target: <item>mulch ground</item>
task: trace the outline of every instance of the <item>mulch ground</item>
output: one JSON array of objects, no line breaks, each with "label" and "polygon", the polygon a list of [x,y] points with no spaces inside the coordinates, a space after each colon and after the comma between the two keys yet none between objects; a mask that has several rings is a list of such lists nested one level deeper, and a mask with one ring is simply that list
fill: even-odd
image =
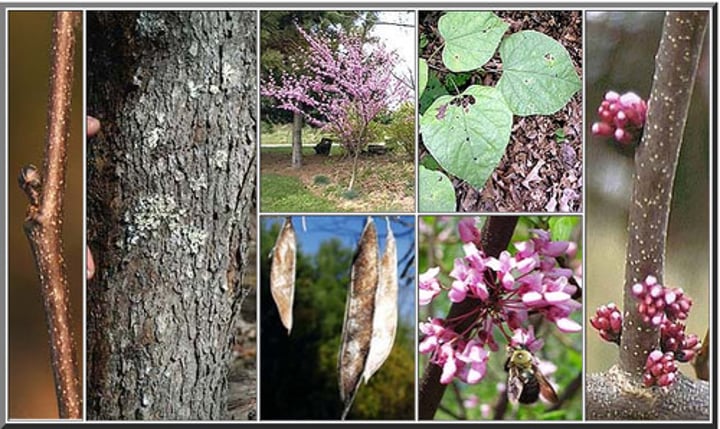
[{"label": "mulch ground", "polygon": [[300,180],[309,191],[322,198],[328,199],[343,212],[371,212],[375,211],[414,212],[414,162],[397,155],[361,155],[358,160],[358,171],[354,188],[360,193],[360,199],[344,199],[334,193],[328,192],[328,186],[314,184],[316,176],[324,176],[330,179],[331,183],[344,189],[350,180],[353,159],[349,156],[335,155],[330,156],[304,155],[302,168],[294,170],[291,166],[289,148],[287,153],[262,152],[260,162],[260,175],[271,173],[294,177]]},{"label": "mulch ground", "polygon": [[[515,116],[510,140],[505,153],[499,164],[483,187],[478,189],[459,179],[453,178],[459,212],[578,212],[582,210],[582,91],[578,91],[564,108],[552,116]],[[582,78],[582,11],[495,11],[510,27],[506,35],[523,30],[536,30],[560,42],[568,51],[578,74]],[[437,31],[437,22],[442,12],[427,12],[420,14],[419,33],[424,34],[429,43],[419,56],[427,59],[443,42]],[[466,85],[478,84],[495,86],[500,78],[499,73],[486,73],[483,77],[477,72]],[[440,55],[435,55],[429,62],[430,69],[436,72],[442,83],[447,74]],[[496,53],[485,68],[492,69],[501,68],[500,56]],[[429,156],[420,136],[420,157]],[[562,128],[564,135],[563,141],[556,141],[556,132]]]}]

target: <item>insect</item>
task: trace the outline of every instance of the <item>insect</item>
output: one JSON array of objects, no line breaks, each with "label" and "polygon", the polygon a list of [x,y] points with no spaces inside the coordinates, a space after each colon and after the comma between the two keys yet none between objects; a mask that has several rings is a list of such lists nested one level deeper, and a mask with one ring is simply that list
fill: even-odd
[{"label": "insect", "polygon": [[508,399],[513,403],[531,404],[537,401],[540,396],[547,401],[554,404],[558,402],[557,394],[552,386],[538,368],[535,362],[535,358],[532,353],[522,346],[517,346],[513,347],[508,347],[508,357],[504,365],[505,369],[508,373],[507,390]]}]

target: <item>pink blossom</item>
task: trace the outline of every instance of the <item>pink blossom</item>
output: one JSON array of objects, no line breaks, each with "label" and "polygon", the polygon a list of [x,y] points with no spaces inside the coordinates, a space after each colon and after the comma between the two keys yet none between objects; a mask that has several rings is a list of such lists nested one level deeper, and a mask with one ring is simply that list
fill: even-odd
[{"label": "pink blossom", "polygon": [[473,394],[470,394],[463,402],[463,406],[466,408],[473,408],[477,406],[479,402],[477,396]]},{"label": "pink blossom", "polygon": [[608,91],[605,96],[598,109],[598,114],[600,118],[600,122],[595,122],[592,126],[591,130],[594,136],[608,137],[612,136],[615,140],[625,145],[630,144],[638,138],[646,119],[647,107],[647,103],[634,92],[628,92],[621,95],[614,91]]},{"label": "pink blossom", "polygon": [[441,287],[439,282],[436,277],[439,273],[440,269],[439,267],[434,267],[429,269],[424,273],[419,275],[419,301],[420,305],[426,305],[430,303],[434,297],[438,295],[441,291]]},{"label": "pink blossom", "polygon": [[534,332],[534,328],[531,324],[527,330],[521,328],[515,329],[511,338],[510,345],[514,347],[517,346],[521,346],[523,347],[532,353],[535,353],[542,348],[543,344],[543,340],[535,337]]},{"label": "pink blossom", "polygon": [[490,405],[486,403],[484,403],[480,405],[481,416],[486,419],[490,418],[491,416],[491,412],[492,410]]},{"label": "pink blossom", "polygon": [[449,344],[444,344],[441,348],[439,359],[437,363],[442,366],[442,373],[439,381],[443,384],[449,384],[455,376],[458,371],[458,363],[453,346]]},{"label": "pink blossom", "polygon": [[479,246],[480,240],[480,230],[476,226],[475,222],[475,218],[471,217],[463,217],[458,223],[458,228],[460,239],[465,243],[473,243]]},{"label": "pink blossom", "polygon": [[489,355],[487,351],[483,348],[483,344],[475,340],[470,340],[465,346],[464,350],[456,358],[464,363],[463,367],[459,370],[459,378],[469,384],[475,384],[482,380],[486,372],[486,368]]},{"label": "pink blossom", "polygon": [[444,325],[445,321],[442,319],[434,318],[427,322],[420,322],[420,331],[425,335],[419,345],[419,351],[424,354],[435,353],[440,345],[449,342],[459,335],[450,329],[447,329]]},{"label": "pink blossom", "polygon": [[478,254],[472,254],[464,258],[456,258],[453,270],[451,271],[450,276],[455,279],[452,283],[448,296],[452,302],[460,302],[464,300],[468,294],[472,297],[484,300],[488,298],[488,291],[484,281],[484,264],[478,258],[482,257]]}]

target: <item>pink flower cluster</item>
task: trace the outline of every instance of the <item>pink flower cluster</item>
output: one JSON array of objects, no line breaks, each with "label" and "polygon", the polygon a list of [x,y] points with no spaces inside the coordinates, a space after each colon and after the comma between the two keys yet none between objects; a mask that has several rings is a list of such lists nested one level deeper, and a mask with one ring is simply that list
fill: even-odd
[{"label": "pink flower cluster", "polygon": [[[454,267],[449,274],[452,281],[450,286],[443,286],[438,278],[440,267],[430,268],[419,277],[419,300],[421,305],[427,305],[438,295],[444,291],[453,303],[469,300],[476,304],[473,311],[452,320],[434,318],[419,325],[423,337],[418,348],[421,353],[430,355],[430,360],[443,368],[441,382],[448,384],[455,376],[467,383],[477,383],[484,377],[489,351],[498,351],[499,347],[493,336],[493,327],[498,327],[512,345],[522,345],[532,352],[537,351],[542,345],[542,341],[535,338],[533,329],[524,327],[530,313],[541,314],[563,332],[580,332],[581,326],[570,318],[571,313],[581,308],[581,303],[571,298],[578,288],[571,283],[574,271],[560,266],[557,259],[562,256],[573,257],[577,247],[566,241],[552,241],[548,232],[534,229],[532,239],[513,244],[517,250],[514,255],[504,250],[498,258],[487,256],[479,248],[479,234],[471,221],[462,221],[459,226],[465,257],[455,259]],[[468,329],[457,333],[456,327],[464,324],[467,318],[473,321]],[[512,339],[506,332],[506,327],[513,332]]]},{"label": "pink flower cluster", "polygon": [[673,383],[676,377],[677,367],[675,363],[673,353],[670,352],[664,353],[658,350],[653,350],[648,356],[643,377],[643,382],[646,387],[654,385],[665,387]]},{"label": "pink flower cluster", "polygon": [[612,137],[622,144],[628,145],[637,139],[639,132],[643,127],[645,122],[647,110],[647,105],[645,101],[633,92],[627,92],[621,95],[614,91],[608,91],[605,96],[598,110],[600,121],[593,124],[591,130],[594,135],[605,137]]},{"label": "pink flower cluster", "polygon": [[682,288],[667,288],[657,283],[657,279],[653,276],[648,276],[643,282],[634,284],[632,288],[633,295],[638,301],[638,310],[643,316],[643,321],[654,326],[660,326],[666,317],[672,320],[685,320],[692,305],[692,301],[690,297],[684,294]]},{"label": "pink flower cluster", "polygon": [[[680,321],[686,319],[692,304],[691,298],[683,293],[682,289],[665,287],[658,283],[656,277],[649,275],[643,282],[634,284],[632,288],[633,297],[638,301],[637,308],[643,319],[644,323],[660,328],[660,347],[649,354],[646,363],[643,381],[646,386],[658,385],[662,387],[670,385],[676,378],[677,366],[675,362],[688,362],[693,359],[701,347],[701,343],[696,335],[685,333],[685,325]],[[604,340],[620,344],[622,328],[622,315],[617,307],[613,303],[599,307],[590,321],[592,326],[599,331],[600,335]]]},{"label": "pink flower cluster", "polygon": [[606,341],[615,343],[619,345],[622,331],[622,315],[620,311],[614,303],[609,303],[598,308],[595,315],[590,320],[591,325],[597,330],[598,330],[601,337]]},{"label": "pink flower cluster", "polygon": [[661,326],[661,350],[664,352],[669,352],[673,353],[675,359],[681,362],[689,362],[695,357],[701,346],[699,339],[695,334],[686,334],[684,325],[680,322],[674,322],[666,319]]}]

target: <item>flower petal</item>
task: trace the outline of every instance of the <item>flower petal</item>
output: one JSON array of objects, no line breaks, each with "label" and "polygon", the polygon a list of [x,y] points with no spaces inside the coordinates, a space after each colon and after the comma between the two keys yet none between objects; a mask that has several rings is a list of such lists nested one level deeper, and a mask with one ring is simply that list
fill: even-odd
[{"label": "flower petal", "polygon": [[556,325],[560,331],[568,333],[578,332],[582,330],[582,327],[576,322],[568,318],[559,318],[554,321]]}]

